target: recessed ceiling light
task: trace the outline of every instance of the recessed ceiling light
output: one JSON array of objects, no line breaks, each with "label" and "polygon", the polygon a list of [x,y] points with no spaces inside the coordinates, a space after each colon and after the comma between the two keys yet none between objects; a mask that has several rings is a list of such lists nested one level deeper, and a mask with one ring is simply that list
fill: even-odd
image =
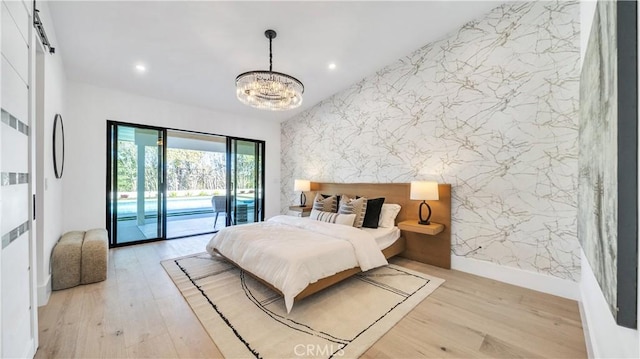
[{"label": "recessed ceiling light", "polygon": [[145,65],[141,64],[137,64],[135,67],[135,70],[136,68],[137,72],[142,73],[146,72],[146,70],[147,70]]},{"label": "recessed ceiling light", "polygon": [[336,64],[334,63],[330,63],[328,66],[328,67],[330,70],[334,70],[336,68]]}]

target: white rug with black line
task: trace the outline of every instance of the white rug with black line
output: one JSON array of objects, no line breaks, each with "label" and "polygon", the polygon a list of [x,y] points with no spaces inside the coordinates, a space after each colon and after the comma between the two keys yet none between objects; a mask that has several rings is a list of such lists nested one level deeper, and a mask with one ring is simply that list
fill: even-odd
[{"label": "white rug with black line", "polygon": [[185,257],[163,261],[163,266],[190,305],[192,309],[225,358],[245,358],[249,357],[272,358],[354,358],[362,354],[417,305],[442,284],[444,280],[391,264],[362,273],[295,303],[291,312],[287,315],[283,298],[224,259],[211,257],[207,252]]}]

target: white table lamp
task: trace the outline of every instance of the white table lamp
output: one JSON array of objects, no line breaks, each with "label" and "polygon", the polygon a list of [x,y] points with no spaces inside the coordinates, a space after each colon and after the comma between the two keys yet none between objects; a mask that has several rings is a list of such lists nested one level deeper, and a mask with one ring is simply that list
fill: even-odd
[{"label": "white table lamp", "polygon": [[[432,211],[426,200],[439,200],[438,182],[429,181],[412,181],[410,188],[410,200],[422,200],[419,209],[419,224],[426,225],[430,224],[430,219]],[[423,211],[423,206],[426,206],[428,210],[428,214],[426,218],[427,219],[423,218],[422,209]]]},{"label": "white table lamp", "polygon": [[294,184],[294,191],[301,191],[300,200],[300,207],[304,207],[306,202],[306,196],[303,192],[310,191],[310,182],[309,180],[305,180],[295,179]]}]

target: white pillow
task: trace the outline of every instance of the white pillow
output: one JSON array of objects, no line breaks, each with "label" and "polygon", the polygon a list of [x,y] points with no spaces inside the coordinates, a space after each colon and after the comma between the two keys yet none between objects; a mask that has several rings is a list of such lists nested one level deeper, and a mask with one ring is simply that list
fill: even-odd
[{"label": "white pillow", "polygon": [[397,204],[383,204],[382,206],[381,213],[379,219],[379,227],[383,227],[387,228],[395,226],[395,220],[401,208],[401,206]]},{"label": "white pillow", "polygon": [[320,211],[313,208],[310,215],[310,219],[312,219],[323,222],[339,224],[343,225],[352,226],[356,217],[356,214],[341,214],[330,212]]}]

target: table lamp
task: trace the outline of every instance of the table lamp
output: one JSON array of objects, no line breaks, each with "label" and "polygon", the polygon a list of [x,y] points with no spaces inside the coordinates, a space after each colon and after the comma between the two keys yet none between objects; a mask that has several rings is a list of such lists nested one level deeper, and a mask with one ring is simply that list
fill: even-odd
[{"label": "table lamp", "polygon": [[[424,225],[429,225],[432,211],[426,200],[439,200],[438,182],[429,181],[412,181],[410,188],[410,200],[422,200],[419,209],[419,224]],[[428,214],[426,218],[427,219],[423,218],[423,206],[426,206],[428,210]]]},{"label": "table lamp", "polygon": [[295,179],[294,184],[294,191],[301,191],[300,200],[300,207],[304,207],[306,202],[306,195],[303,193],[306,191],[310,191],[310,181],[308,180],[303,180]]}]

